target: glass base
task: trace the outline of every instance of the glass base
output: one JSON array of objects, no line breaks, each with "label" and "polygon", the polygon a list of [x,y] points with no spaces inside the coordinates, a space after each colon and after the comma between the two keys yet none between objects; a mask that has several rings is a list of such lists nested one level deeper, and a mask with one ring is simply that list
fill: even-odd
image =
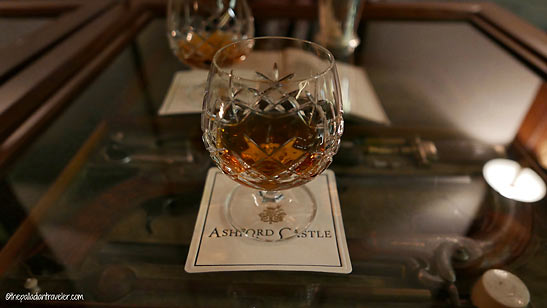
[{"label": "glass base", "polygon": [[305,231],[314,219],[317,211],[317,205],[311,193],[307,187],[303,186],[297,187],[289,190],[279,191],[259,191],[245,186],[239,185],[231,192],[226,204],[226,216],[229,223],[246,237],[258,240],[271,242],[289,239]]}]

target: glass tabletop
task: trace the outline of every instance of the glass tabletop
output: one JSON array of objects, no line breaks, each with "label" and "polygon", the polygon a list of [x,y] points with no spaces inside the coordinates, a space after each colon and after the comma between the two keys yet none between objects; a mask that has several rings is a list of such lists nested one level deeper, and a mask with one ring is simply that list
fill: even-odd
[{"label": "glass tabletop", "polygon": [[[164,18],[152,18],[111,62],[5,172],[0,191],[3,204],[0,233],[1,292],[25,293],[33,289],[27,279],[33,278],[42,292],[84,294],[85,303],[109,303],[115,306],[231,306],[240,307],[276,306],[452,307],[471,307],[470,289],[484,271],[493,267],[507,270],[519,276],[530,290],[532,307],[546,306],[547,248],[546,210],[544,202],[521,203],[503,197],[488,186],[482,175],[483,165],[492,158],[515,158],[510,146],[544,79],[482,32],[465,21],[370,20],[360,29],[361,45],[343,65],[363,68],[387,120],[380,122],[347,113],[340,150],[330,167],[335,173],[353,272],[348,275],[302,272],[263,271],[190,274],[183,271],[208,170],[213,164],[201,141],[200,114],[157,115],[175,73],[187,69],[171,53],[166,39]],[[257,35],[288,35],[311,39],[317,24],[310,20],[288,25],[285,21],[257,21]]]}]

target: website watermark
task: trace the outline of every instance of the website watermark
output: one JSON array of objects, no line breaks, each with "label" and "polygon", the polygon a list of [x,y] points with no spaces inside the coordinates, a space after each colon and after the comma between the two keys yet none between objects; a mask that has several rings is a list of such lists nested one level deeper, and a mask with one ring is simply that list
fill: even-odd
[{"label": "website watermark", "polygon": [[25,294],[20,294],[11,292],[7,292],[5,296],[5,301],[17,301],[21,302],[26,301],[84,301],[84,294],[68,294],[62,293],[54,294],[50,294],[46,292],[44,293],[31,293],[29,292]]}]

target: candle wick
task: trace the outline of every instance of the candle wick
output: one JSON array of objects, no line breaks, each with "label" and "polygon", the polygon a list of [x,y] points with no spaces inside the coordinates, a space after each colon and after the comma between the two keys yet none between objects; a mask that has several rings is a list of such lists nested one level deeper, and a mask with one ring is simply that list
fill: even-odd
[{"label": "candle wick", "polygon": [[512,187],[514,187],[516,183],[517,180],[523,171],[525,169],[519,166],[519,168],[516,175],[515,176],[512,181],[510,185]]}]

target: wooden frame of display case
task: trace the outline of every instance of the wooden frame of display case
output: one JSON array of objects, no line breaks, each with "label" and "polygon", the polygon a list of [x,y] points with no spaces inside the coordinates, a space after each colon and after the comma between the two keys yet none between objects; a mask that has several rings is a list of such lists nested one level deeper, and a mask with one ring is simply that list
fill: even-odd
[{"label": "wooden frame of display case", "polygon": [[[0,108],[0,139],[5,141],[24,126],[48,96],[52,95],[67,79],[79,70],[92,55],[85,57],[80,52],[89,47],[82,36],[86,32],[91,39],[91,34],[100,30],[93,31],[92,27],[100,26],[95,21],[108,15],[115,3],[113,0],[81,1],[42,1],[32,0],[14,1],[10,0],[0,2],[0,16],[9,18],[32,17],[52,17],[52,21],[36,30],[24,35],[16,41],[0,49],[0,94],[2,101]],[[9,153],[13,153],[13,143],[3,143],[0,150],[2,158]],[[39,127],[40,120],[32,126]]]},{"label": "wooden frame of display case", "polygon": [[104,0],[88,2],[47,1],[8,1],[0,2],[0,16],[9,18],[32,17],[50,17],[54,20],[36,31],[23,36],[17,41],[0,49],[0,81],[8,79],[10,75],[14,75],[17,71],[49,48],[70,35],[74,31],[102,13],[112,5],[114,1]]}]

